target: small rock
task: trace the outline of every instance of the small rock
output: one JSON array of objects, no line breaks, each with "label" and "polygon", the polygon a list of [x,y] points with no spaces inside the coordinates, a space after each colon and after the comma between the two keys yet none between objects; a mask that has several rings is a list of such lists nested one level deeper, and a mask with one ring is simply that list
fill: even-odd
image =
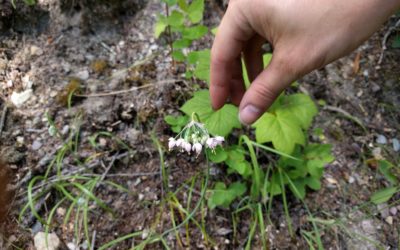
[{"label": "small rock", "polygon": [[8,89],[9,88],[13,87],[13,82],[10,78],[10,80],[8,80],[6,85]]},{"label": "small rock", "polygon": [[11,102],[18,108],[22,106],[33,94],[33,93],[32,89],[28,89],[24,91],[19,93],[15,92],[12,93],[11,98]]},{"label": "small rock", "polygon": [[23,145],[24,143],[24,137],[22,136],[18,136],[16,139],[16,140],[19,145]]},{"label": "small rock", "polygon": [[142,235],[142,239],[145,240],[149,235],[149,231],[150,230],[147,229],[143,230]]},{"label": "small rock", "polygon": [[69,63],[65,62],[64,61],[61,65],[65,73],[69,73],[71,70],[71,65]]},{"label": "small rock", "polygon": [[135,186],[135,187],[141,183],[141,179],[139,178],[137,178],[135,182],[134,181],[133,186]]},{"label": "small rock", "polygon": [[327,182],[327,187],[331,189],[333,189],[337,188],[338,184],[338,181],[335,179],[329,176],[330,177],[325,177],[325,178]]},{"label": "small rock", "polygon": [[42,224],[38,221],[36,221],[36,222],[31,228],[32,235],[33,234],[35,234],[43,230]]},{"label": "small rock", "polygon": [[89,247],[88,241],[87,240],[85,241],[81,244],[81,248],[84,250],[88,249]]},{"label": "small rock", "polygon": [[79,72],[76,74],[76,77],[84,81],[88,80],[89,78],[89,72],[88,70],[84,70]]},{"label": "small rock", "polygon": [[[37,250],[56,250],[60,248],[60,243],[61,243],[58,237],[55,233],[50,233],[46,235],[46,233],[44,232],[40,232],[36,234],[34,238],[34,245],[36,249]],[[47,237],[47,241],[46,239]]]},{"label": "small rock", "polygon": [[41,168],[42,167],[46,165],[52,161],[53,159],[53,158],[52,154],[48,154],[46,155],[42,158],[41,159],[38,164]]},{"label": "small rock", "polygon": [[3,158],[6,162],[6,163],[13,164],[17,164],[25,158],[25,153],[21,152],[17,150],[17,147],[13,146],[11,147],[3,147],[5,148],[1,149],[1,153]]},{"label": "small rock", "polygon": [[375,93],[381,90],[381,88],[378,84],[374,83],[372,85],[372,91]]},{"label": "small rock", "polygon": [[396,152],[400,151],[400,141],[398,139],[394,138],[392,141],[394,151]]},{"label": "small rock", "polygon": [[100,138],[99,141],[99,146],[104,148],[107,144],[107,140],[104,138]]},{"label": "small rock", "polygon": [[396,207],[393,207],[389,209],[389,211],[392,216],[395,216],[396,215],[398,210],[397,209]]},{"label": "small rock", "polygon": [[6,69],[8,64],[8,60],[4,59],[0,59],[0,72],[4,72]]},{"label": "small rock", "polygon": [[375,159],[379,160],[383,159],[382,153],[382,149],[379,147],[377,147],[372,150],[372,155],[373,155]]},{"label": "small rock", "polygon": [[69,131],[69,125],[65,125],[61,131],[62,136],[63,135],[66,135]]},{"label": "small rock", "polygon": [[383,218],[387,218],[389,215],[389,209],[387,203],[380,203],[382,204],[378,204],[377,207],[380,212],[381,217]]},{"label": "small rock", "polygon": [[387,144],[387,140],[385,136],[381,135],[378,135],[377,139],[376,140],[377,143],[380,144]]},{"label": "small rock", "polygon": [[33,81],[31,79],[30,81],[30,76],[28,74],[26,75],[25,76],[21,78],[23,85],[24,89],[31,89],[33,85]]},{"label": "small rock", "polygon": [[16,242],[18,238],[14,235],[11,235],[8,239],[9,242],[12,243]]},{"label": "small rock", "polygon": [[141,194],[141,192],[138,196],[139,201],[142,201],[144,198],[144,194]]},{"label": "small rock", "polygon": [[150,50],[154,50],[153,51],[158,49],[158,45],[156,44],[154,44],[150,46]]},{"label": "small rock", "polygon": [[133,118],[133,117],[132,113],[131,115],[129,111],[122,111],[121,115],[122,119],[127,120],[129,120]]},{"label": "small rock", "polygon": [[31,149],[32,147],[32,150],[36,151],[41,148],[43,144],[38,140],[35,140],[32,144]]},{"label": "small rock", "polygon": [[56,213],[57,211],[57,215],[62,217],[65,216],[66,212],[66,209],[61,207],[59,207],[58,209],[57,207]]},{"label": "small rock", "polygon": [[232,229],[228,228],[219,228],[216,232],[217,235],[224,236],[229,234],[232,233]]},{"label": "small rock", "polygon": [[355,178],[352,176],[350,176],[348,180],[349,183],[351,184],[355,182]]},{"label": "small rock", "polygon": [[78,246],[74,243],[71,242],[67,243],[67,246],[69,250],[79,250],[79,246]]},{"label": "small rock", "polygon": [[352,143],[351,146],[351,147],[356,153],[361,154],[362,152],[362,150],[360,146],[356,143]]},{"label": "small rock", "polygon": [[394,224],[393,223],[393,217],[391,216],[389,216],[385,218],[385,221],[390,225]]},{"label": "small rock", "polygon": [[140,131],[133,128],[126,131],[128,132],[127,135],[126,134],[128,140],[132,142],[137,142],[142,134],[141,133]]},{"label": "small rock", "polygon": [[375,225],[374,225],[372,220],[364,220],[361,222],[361,226],[363,230],[364,231],[368,234],[373,234],[375,231]]},{"label": "small rock", "polygon": [[58,95],[58,92],[54,90],[53,89],[50,93],[50,97],[54,98],[55,97]]},{"label": "small rock", "polygon": [[33,56],[41,56],[43,54],[43,50],[39,47],[34,45],[30,47],[30,55]]}]

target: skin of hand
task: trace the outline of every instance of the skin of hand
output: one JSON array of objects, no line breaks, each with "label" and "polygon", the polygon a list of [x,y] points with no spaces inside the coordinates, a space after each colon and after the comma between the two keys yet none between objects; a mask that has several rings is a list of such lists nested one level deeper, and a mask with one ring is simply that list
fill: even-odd
[{"label": "skin of hand", "polygon": [[[241,123],[252,124],[269,108],[282,91],[298,78],[335,60],[347,54],[356,48],[376,31],[388,17],[400,8],[400,0],[251,0],[231,0],[217,32],[211,52],[211,81],[210,92],[212,105],[215,110],[221,108],[228,99],[234,104],[239,106]],[[272,59],[267,68],[263,69],[262,46],[267,40],[273,47]],[[242,74],[241,57],[243,56],[251,83],[250,89],[245,90]]]}]

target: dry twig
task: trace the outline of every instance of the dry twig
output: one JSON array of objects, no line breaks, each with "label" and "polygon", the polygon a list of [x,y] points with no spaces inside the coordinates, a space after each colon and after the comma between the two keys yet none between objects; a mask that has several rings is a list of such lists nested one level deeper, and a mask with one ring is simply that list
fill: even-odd
[{"label": "dry twig", "polygon": [[382,42],[382,50],[379,58],[378,65],[380,65],[382,63],[384,55],[384,53],[387,49],[387,41],[390,36],[394,30],[400,27],[400,19],[394,24],[396,25],[391,26],[385,34],[383,39]]},{"label": "dry twig", "polygon": [[7,109],[8,110],[7,104],[4,103],[4,105],[2,113],[0,119],[0,136],[1,136],[3,129],[7,113]]},{"label": "dry twig", "polygon": [[327,105],[322,109],[326,110],[336,112],[343,115],[345,117],[351,120],[357,124],[367,133],[367,130],[362,121],[358,118],[352,115],[348,112],[338,107],[336,107]]},{"label": "dry twig", "polygon": [[125,94],[129,92],[136,91],[142,89],[148,88],[156,86],[156,84],[164,84],[175,83],[180,80],[176,79],[167,79],[169,80],[160,81],[156,83],[151,83],[140,86],[136,86],[129,89],[116,91],[106,92],[100,93],[86,94],[88,95],[80,94],[74,94],[74,96],[81,97],[103,97],[115,95]]}]

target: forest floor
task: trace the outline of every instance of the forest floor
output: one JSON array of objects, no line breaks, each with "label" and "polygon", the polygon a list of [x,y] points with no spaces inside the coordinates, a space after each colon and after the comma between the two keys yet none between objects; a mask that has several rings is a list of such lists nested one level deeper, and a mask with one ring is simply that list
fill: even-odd
[{"label": "forest floor", "polygon": [[[46,230],[46,218],[52,217],[50,230],[70,249],[88,249],[88,237],[94,250],[124,235],[133,234],[115,245],[113,249],[127,249],[141,244],[155,232],[164,234],[163,241],[149,242],[145,249],[160,249],[167,245],[172,249],[243,249],[247,242],[252,221],[251,214],[244,212],[237,216],[228,209],[209,210],[200,196],[206,165],[205,159],[167,151],[167,140],[173,133],[163,119],[166,114],[179,114],[179,107],[190,98],[195,89],[202,88],[206,84],[185,79],[183,65],[173,66],[165,39],[155,40],[153,29],[157,14],[164,11],[158,0],[145,1],[130,12],[118,9],[105,16],[99,16],[97,10],[77,4],[65,9],[50,1],[41,1],[34,7],[12,10],[7,19],[0,19],[0,152],[11,172],[10,184],[14,193],[7,221],[1,226],[0,249],[34,249],[33,236]],[[323,245],[328,249],[400,249],[400,193],[395,194],[388,202],[377,206],[369,201],[373,193],[389,185],[388,181],[378,170],[375,160],[386,159],[394,164],[394,175],[400,177],[400,153],[396,143],[400,138],[400,50],[390,47],[394,36],[400,33],[400,28],[392,30],[398,18],[392,17],[384,27],[353,53],[300,79],[300,87],[294,90],[308,93],[319,105],[319,113],[313,124],[309,139],[332,144],[335,161],[326,166],[321,190],[307,193],[305,204],[288,194],[288,206],[293,227],[291,236],[281,198],[275,199],[265,232],[271,249],[309,249],[304,232],[312,230],[307,209],[316,218]],[[71,202],[61,200],[66,189],[76,179],[80,180],[71,193],[76,194],[85,187],[113,211],[112,213],[92,201],[82,205],[82,210],[70,208]],[[200,209],[187,224],[176,230],[168,230],[185,219],[185,214],[177,208],[171,208],[171,197],[166,197],[160,165],[168,170],[168,186],[175,194],[175,203],[191,211],[199,201]],[[207,1],[205,24],[212,27],[217,25],[223,12],[216,1]],[[212,164],[209,187],[217,180],[229,180],[222,165]],[[28,190],[39,196],[33,205],[39,216],[34,215],[29,208],[21,213],[29,202]],[[197,48],[210,48],[212,39],[211,35],[196,44]],[[253,249],[261,249],[260,232],[256,232],[253,241]],[[387,49],[383,51],[382,42],[390,29],[393,33],[386,38]],[[77,91],[69,106],[68,96],[72,88]],[[42,183],[39,177],[48,174],[48,183]],[[66,178],[61,181],[57,171]]]}]

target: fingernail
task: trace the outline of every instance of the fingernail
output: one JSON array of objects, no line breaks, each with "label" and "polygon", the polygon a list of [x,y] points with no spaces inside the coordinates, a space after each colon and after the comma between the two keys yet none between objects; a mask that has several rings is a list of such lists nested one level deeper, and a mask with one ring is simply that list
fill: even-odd
[{"label": "fingernail", "polygon": [[247,105],[240,111],[239,118],[241,123],[244,124],[249,125],[253,123],[259,117],[261,113],[261,109],[258,108],[252,105]]}]

